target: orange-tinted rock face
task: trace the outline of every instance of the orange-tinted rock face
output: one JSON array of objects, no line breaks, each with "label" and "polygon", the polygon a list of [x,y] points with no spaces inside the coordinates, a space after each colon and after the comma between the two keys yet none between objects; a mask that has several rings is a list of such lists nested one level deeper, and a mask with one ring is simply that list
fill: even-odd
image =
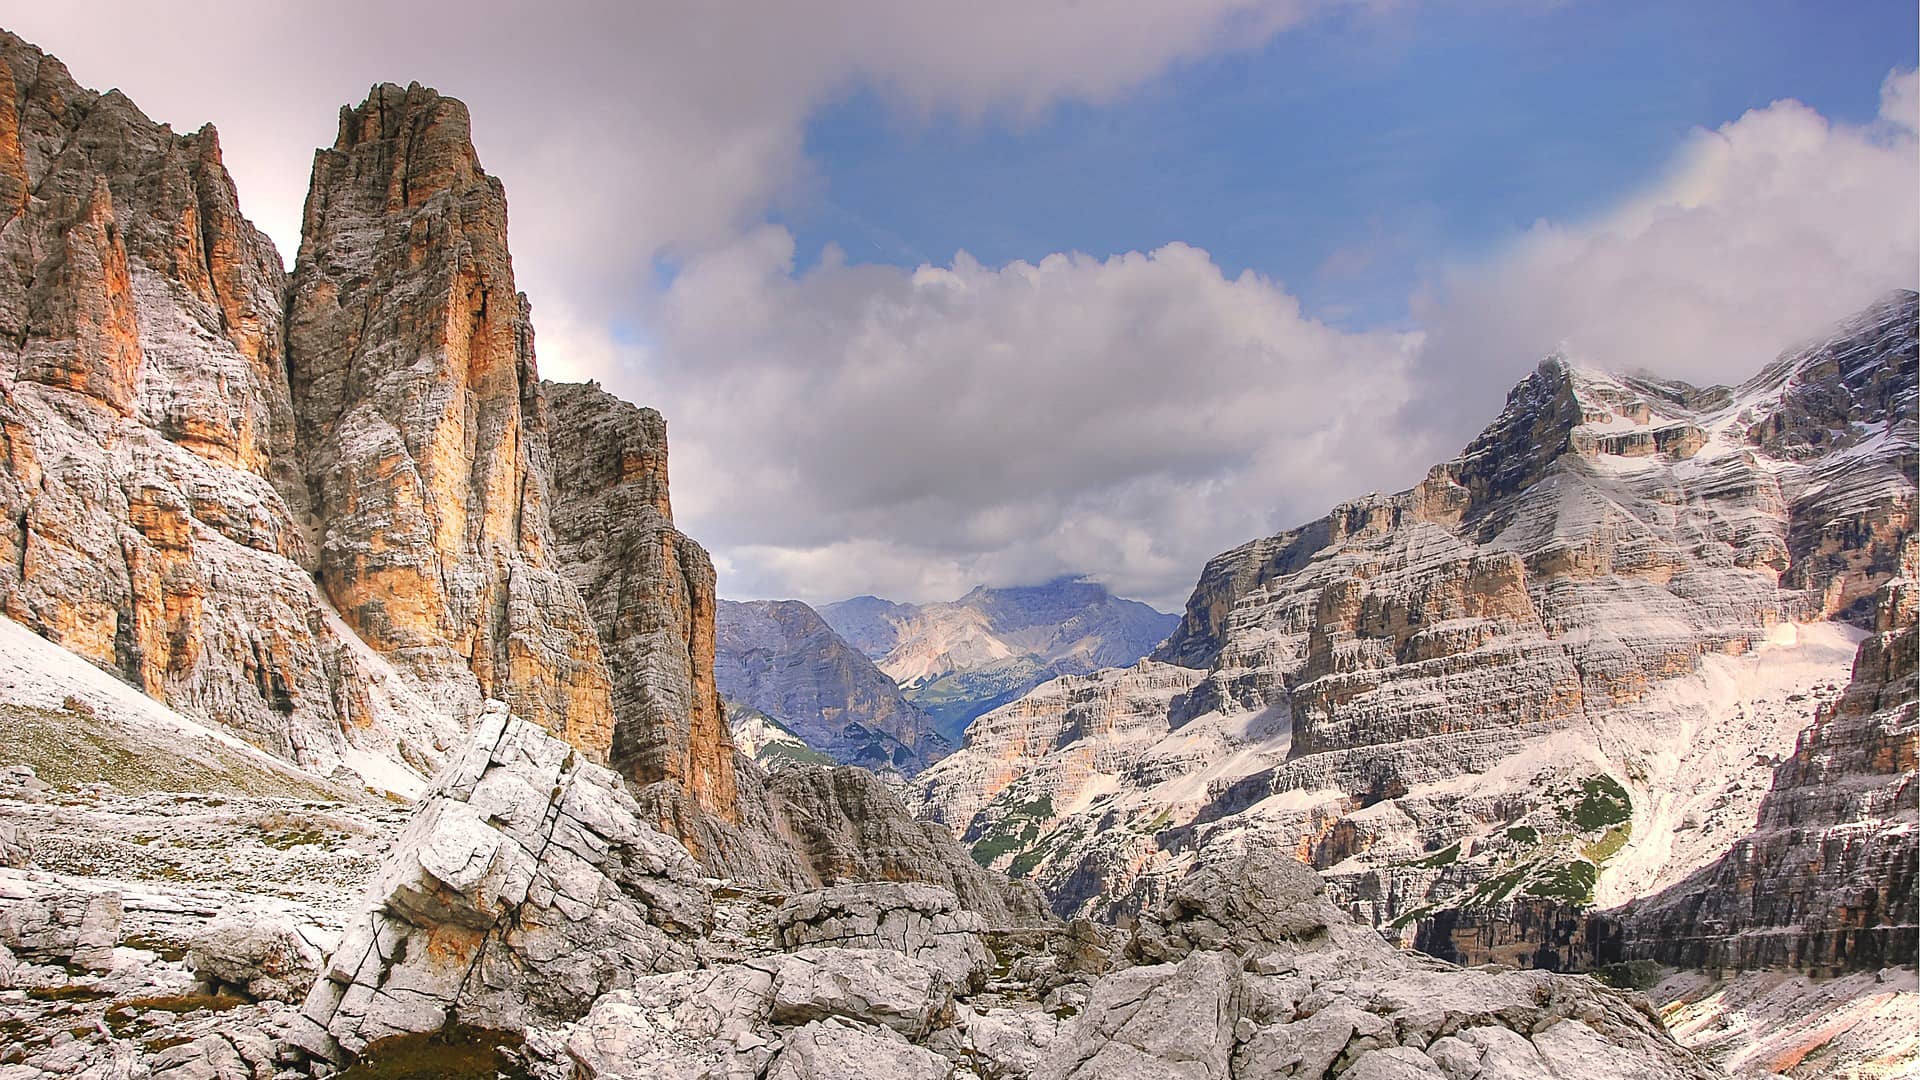
[{"label": "orange-tinted rock face", "polygon": [[411,691],[339,634],[301,561],[312,559],[291,507],[304,505],[304,480],[290,470],[293,426],[280,327],[286,277],[271,244],[243,218],[211,128],[183,137],[148,119],[120,93],[95,94],[76,85],[58,61],[0,32],[0,611],[190,715],[224,726],[267,750],[329,773],[356,747],[431,766],[435,745],[453,734],[450,720],[407,702]]},{"label": "orange-tinted rock face", "polygon": [[555,554],[592,614],[613,680],[614,725],[610,757],[615,767],[642,785],[669,780],[685,788],[699,806],[731,822],[739,821],[733,747],[714,677],[716,591],[714,568],[704,549],[673,527],[668,495],[666,425],[656,411],[637,408],[588,384],[545,384],[552,417]]},{"label": "orange-tinted rock face", "polygon": [[547,428],[525,299],[516,292],[506,242],[506,206],[500,182],[482,172],[470,142],[465,107],[428,89],[378,86],[360,107],[343,111],[336,145],[317,153],[288,316],[288,352],[301,456],[322,533],[317,568],[324,589],[356,632],[423,681],[440,704],[468,717],[490,696],[603,760],[614,738],[611,685],[592,621],[551,558],[546,493]]},{"label": "orange-tinted rock face", "polygon": [[65,196],[51,206],[53,216],[66,219],[54,242],[51,259],[38,268],[29,301],[29,324],[17,371],[20,378],[75,392],[124,416],[132,411],[134,385],[141,363],[141,350],[126,255],[114,215],[112,195],[103,178],[81,199]]}]

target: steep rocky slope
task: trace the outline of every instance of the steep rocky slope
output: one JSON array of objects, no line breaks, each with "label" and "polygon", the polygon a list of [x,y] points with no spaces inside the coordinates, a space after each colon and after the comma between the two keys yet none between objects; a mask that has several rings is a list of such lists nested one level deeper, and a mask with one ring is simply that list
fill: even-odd
[{"label": "steep rocky slope", "polygon": [[803,739],[807,744],[840,762],[911,775],[952,749],[934,730],[930,719],[902,696],[897,684],[844,640],[809,607],[797,601],[719,602],[716,621],[719,690],[727,700],[771,716]]},{"label": "steep rocky slope", "polygon": [[1920,605],[1920,583],[1914,579],[1914,542],[1909,539],[1903,575],[1882,586],[1877,599],[1875,632],[1861,643],[1847,688],[1837,701],[1822,707],[1788,759],[1776,769],[1753,831],[1717,862],[1657,895],[1632,905],[1621,917],[1628,929],[1628,952],[1676,966],[1708,969],[1782,967],[1822,974],[1912,963],[1920,950],[1916,889],[1920,884],[1920,720],[1915,683],[1920,660],[1916,607]]},{"label": "steep rocky slope", "polygon": [[76,85],[59,61],[0,31],[0,496],[0,603],[7,615],[180,710],[325,775],[344,765],[387,776],[372,757],[429,769],[463,726],[428,703],[419,681],[402,675],[344,626],[308,572],[317,557],[303,522],[307,499],[298,453],[281,306],[286,279],[272,245],[242,217],[211,126],[185,137],[151,121],[120,93],[96,94]]},{"label": "steep rocky slope", "polygon": [[819,614],[905,689],[909,700],[934,717],[941,736],[956,743],[974,719],[1058,674],[1084,674],[1101,668],[1132,663],[1154,648],[1175,624],[1175,619],[1136,601],[1116,597],[1096,583],[1064,578],[1043,585],[1007,588],[978,587],[955,602],[920,605],[899,604],[868,596],[826,605]]},{"label": "steep rocky slope", "polygon": [[343,111],[334,147],[317,152],[288,306],[287,363],[302,462],[319,526],[315,576],[358,636],[414,676],[437,708],[469,721],[485,698],[497,698],[603,761],[613,740],[611,684],[589,613],[555,565],[549,517],[547,416],[534,359],[528,303],[516,290],[507,245],[505,191],[477,162],[464,105],[422,87],[383,85],[357,108]]},{"label": "steep rocky slope", "polygon": [[544,383],[542,388],[552,419],[553,526],[557,558],[593,617],[613,682],[614,723],[610,760],[615,768],[640,783],[675,782],[707,809],[730,817],[736,798],[731,744],[715,675],[715,571],[705,549],[674,527],[669,492],[665,420],[656,412],[631,405],[593,386]]},{"label": "steep rocky slope", "polygon": [[[922,813],[950,825],[983,861],[1033,877],[1061,912],[1121,913],[1152,905],[1201,845],[1231,836],[1282,848],[1323,869],[1350,912],[1412,940],[1443,923],[1461,956],[1560,965],[1607,958],[1579,925],[1581,910],[1655,893],[1719,858],[1753,827],[1770,779],[1824,703],[1839,696],[1875,591],[1893,575],[1914,523],[1916,296],[1904,292],[1861,313],[1827,340],[1788,353],[1740,388],[1707,388],[1602,374],[1552,359],[1511,393],[1505,411],[1466,450],[1410,491],[1349,502],[1316,523],[1224,553],[1206,567],[1179,627],[1148,663],[1084,680],[1063,679],[976,721],[964,748],[919,778]],[[1887,765],[1866,786],[1889,788],[1872,811],[1845,810],[1898,832],[1899,735],[1889,735]],[[1884,865],[1837,860],[1821,889],[1880,891]]]}]

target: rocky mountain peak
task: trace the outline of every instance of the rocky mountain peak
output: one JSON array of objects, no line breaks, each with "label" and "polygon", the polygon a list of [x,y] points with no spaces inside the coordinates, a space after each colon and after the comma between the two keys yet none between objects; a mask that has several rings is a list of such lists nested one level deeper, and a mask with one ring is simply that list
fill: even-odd
[{"label": "rocky mountain peak", "polygon": [[496,697],[604,761],[612,741],[611,686],[595,628],[582,602],[554,565],[548,507],[548,432],[526,303],[514,285],[502,185],[479,169],[463,104],[417,86],[377,85],[361,105],[344,111],[337,144],[316,154],[288,314],[288,358],[307,482],[321,526],[317,572],[324,590],[356,633],[429,685],[432,696],[457,716],[474,717],[483,698]]}]

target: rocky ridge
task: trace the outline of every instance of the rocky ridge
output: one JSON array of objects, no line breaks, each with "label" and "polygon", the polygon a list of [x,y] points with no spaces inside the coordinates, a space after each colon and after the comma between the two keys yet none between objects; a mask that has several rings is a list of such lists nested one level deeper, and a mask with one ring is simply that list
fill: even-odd
[{"label": "rocky ridge", "polygon": [[[1583,911],[1657,893],[1717,859],[1752,829],[1776,764],[1793,756],[1796,738],[1841,691],[1875,592],[1895,575],[1914,524],[1916,296],[1904,292],[1864,311],[1825,340],[1787,353],[1742,387],[1702,389],[1545,361],[1480,437],[1411,491],[1347,503],[1316,523],[1225,553],[1207,566],[1178,628],[1151,660],[1130,669],[1056,681],[976,721],[965,746],[917,779],[920,813],[948,824],[984,863],[1031,878],[1061,913],[1119,916],[1151,907],[1208,843],[1272,844],[1323,870],[1348,911],[1409,941],[1441,920],[1479,920],[1499,952],[1474,952],[1481,929],[1452,936],[1461,956],[1561,967],[1603,952],[1582,936]],[[1808,812],[1848,831],[1903,833],[1910,814],[1892,794],[1912,781],[1894,723],[1874,765],[1836,769],[1886,796]],[[1882,896],[1901,882],[1899,847],[1858,863],[1808,823],[1804,850],[1817,864],[1807,891]],[[1910,716],[1911,687],[1897,686],[1883,707]],[[1904,921],[1893,908],[1875,908],[1869,920]]]},{"label": "rocky ridge", "polygon": [[956,744],[973,719],[1059,674],[1079,674],[1130,663],[1145,655],[1174,627],[1175,619],[1139,602],[1116,597],[1098,584],[1066,577],[1042,585],[1005,588],[977,587],[955,602],[920,605],[900,604],[868,596],[822,606],[820,616],[904,689],[909,700],[933,716],[942,737]]}]

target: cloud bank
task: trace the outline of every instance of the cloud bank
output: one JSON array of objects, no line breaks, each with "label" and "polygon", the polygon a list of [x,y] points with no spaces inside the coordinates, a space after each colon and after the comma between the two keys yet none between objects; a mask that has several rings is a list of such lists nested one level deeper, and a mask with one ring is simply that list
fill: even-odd
[{"label": "cloud bank", "polygon": [[[291,253],[312,147],[331,142],[333,110],[376,81],[418,79],[469,101],[482,160],[508,184],[519,284],[533,296],[543,370],[552,378],[596,378],[669,416],[677,518],[715,552],[727,596],[828,600],[863,591],[913,600],[953,597],[969,587],[1087,572],[1123,592],[1176,608],[1211,554],[1318,515],[1339,499],[1404,486],[1464,442],[1543,352],[1561,347],[1588,362],[1712,382],[1744,378],[1780,349],[1890,289],[1917,283],[1920,83],[1910,71],[1886,77],[1879,120],[1856,128],[1784,100],[1689,137],[1660,179],[1588,221],[1539,221],[1508,249],[1432,273],[1413,300],[1410,326],[1355,333],[1319,322],[1282,283],[1250,272],[1229,278],[1203,250],[1180,244],[1104,258],[1066,253],[994,267],[966,256],[915,268],[849,264],[835,253],[798,272],[792,236],[766,219],[817,184],[804,153],[807,118],[846,93],[870,88],[914,117],[1015,124],[1062,101],[1109,102],[1187,62],[1260,44],[1339,0],[1210,0],[1101,3],[1095,33],[1084,0],[995,0],[965,5],[836,0],[805,4],[465,4],[456,18],[439,5],[350,2],[320,8],[214,1],[186,20],[164,5],[124,4],[111,15],[51,5],[8,15],[12,28],[61,55],[85,84],[118,84],[155,116],[184,128],[215,119],[246,207]],[[219,55],[224,82],[181,77],[200,55]]]}]

